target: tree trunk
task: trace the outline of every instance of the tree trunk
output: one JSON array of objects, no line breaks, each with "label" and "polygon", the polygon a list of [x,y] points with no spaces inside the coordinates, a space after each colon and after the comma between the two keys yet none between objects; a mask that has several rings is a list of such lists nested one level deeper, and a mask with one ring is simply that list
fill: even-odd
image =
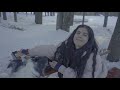
[{"label": "tree trunk", "polygon": [[47,16],[51,15],[51,12],[45,12],[45,16]]},{"label": "tree trunk", "polygon": [[109,12],[105,12],[104,22],[103,27],[107,27],[107,24]]},{"label": "tree trunk", "polygon": [[71,16],[72,16],[71,12],[59,12],[57,16],[57,22],[56,29],[61,29],[65,31],[69,32],[70,27],[71,23]]},{"label": "tree trunk", "polygon": [[14,21],[17,22],[17,14],[18,13],[14,12]]},{"label": "tree trunk", "polygon": [[7,20],[6,12],[3,12],[3,20]]},{"label": "tree trunk", "polygon": [[73,26],[74,18],[74,12],[71,12],[70,15],[71,17],[70,22],[70,26]]},{"label": "tree trunk", "polygon": [[94,15],[97,16],[97,13],[99,12],[94,12]]},{"label": "tree trunk", "polygon": [[50,12],[50,16],[52,16],[52,13],[54,12]]},{"label": "tree trunk", "polygon": [[83,12],[83,16],[82,25],[84,25],[85,17],[85,12]]},{"label": "tree trunk", "polygon": [[55,16],[55,12],[50,12],[50,16]]},{"label": "tree trunk", "polygon": [[47,13],[45,11],[45,16],[47,16]]},{"label": "tree trunk", "polygon": [[1,11],[0,13],[0,24],[1,22]]},{"label": "tree trunk", "polygon": [[70,24],[70,18],[68,12],[64,12],[63,17],[63,18],[62,30],[69,32]]},{"label": "tree trunk", "polygon": [[55,16],[55,12],[53,12],[53,16]]},{"label": "tree trunk", "polygon": [[57,15],[57,20],[56,24],[57,22],[56,26],[56,30],[61,29],[62,29],[63,17],[63,12],[58,12]]},{"label": "tree trunk", "polygon": [[27,13],[26,11],[26,15],[27,17]]},{"label": "tree trunk", "polygon": [[42,24],[42,12],[35,12],[35,23],[38,24]]},{"label": "tree trunk", "polygon": [[0,13],[0,18],[1,16],[1,11]]},{"label": "tree trunk", "polygon": [[51,15],[50,14],[50,12],[47,12],[48,15],[47,16]]},{"label": "tree trunk", "polygon": [[110,50],[110,52],[107,57],[107,60],[115,62],[113,61],[119,61],[120,59],[120,14],[119,12],[117,22],[112,36],[109,44],[108,50]]}]

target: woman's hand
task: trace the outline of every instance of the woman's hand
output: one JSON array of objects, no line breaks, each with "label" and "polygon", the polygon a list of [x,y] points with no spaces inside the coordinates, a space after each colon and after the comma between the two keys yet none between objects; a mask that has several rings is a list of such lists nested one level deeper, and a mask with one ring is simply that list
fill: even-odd
[{"label": "woman's hand", "polygon": [[72,68],[68,67],[68,69],[67,67],[63,73],[63,78],[76,78],[76,74],[74,70]]},{"label": "woman's hand", "polygon": [[55,69],[59,72],[63,74],[63,78],[76,78],[76,74],[74,70],[73,69],[69,67],[67,69],[64,65],[60,65],[58,62],[54,61],[51,61],[53,62],[49,62],[50,66]]},{"label": "woman's hand", "polygon": [[53,62],[49,62],[49,63],[52,68],[56,68],[54,67],[58,64],[57,63],[56,61],[51,61]]},{"label": "woman's hand", "polygon": [[[49,62],[50,65],[53,69],[55,69],[56,71],[58,71],[58,72],[61,71],[61,68],[62,68],[62,71],[64,70],[64,66],[57,62],[55,61]],[[59,69],[60,69],[60,70]],[[61,73],[61,72],[60,72]]]}]

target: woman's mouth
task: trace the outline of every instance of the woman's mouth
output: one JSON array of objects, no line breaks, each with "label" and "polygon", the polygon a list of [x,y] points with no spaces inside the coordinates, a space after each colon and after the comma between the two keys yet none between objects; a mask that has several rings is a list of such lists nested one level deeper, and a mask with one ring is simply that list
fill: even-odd
[{"label": "woman's mouth", "polygon": [[83,42],[82,41],[82,40],[77,38],[76,40],[79,41]]}]

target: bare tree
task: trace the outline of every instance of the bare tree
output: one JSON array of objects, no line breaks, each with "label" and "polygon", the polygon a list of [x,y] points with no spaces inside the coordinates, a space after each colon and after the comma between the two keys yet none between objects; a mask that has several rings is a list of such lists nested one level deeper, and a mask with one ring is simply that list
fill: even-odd
[{"label": "bare tree", "polygon": [[51,12],[45,12],[45,16],[50,16],[48,15],[52,16]]},{"label": "bare tree", "polygon": [[0,18],[1,16],[1,11],[0,13]]},{"label": "bare tree", "polygon": [[50,14],[50,16],[55,16],[55,12],[49,12]]},{"label": "bare tree", "polygon": [[1,11],[0,13],[0,24],[1,22]]},{"label": "bare tree", "polygon": [[71,20],[72,16],[71,12],[58,12],[57,19],[56,30],[61,29],[67,31],[68,33],[71,25]]},{"label": "bare tree", "polygon": [[44,12],[45,14],[46,17],[46,12]]},{"label": "bare tree", "polygon": [[85,19],[85,12],[83,12],[83,16],[82,25],[84,25]]},{"label": "bare tree", "polygon": [[47,12],[48,16],[50,16],[50,12]]},{"label": "bare tree", "polygon": [[74,21],[74,12],[71,12],[70,15],[71,17],[70,22],[70,26],[72,26]]},{"label": "bare tree", "polygon": [[50,14],[47,12],[45,12],[45,16],[48,16]]},{"label": "bare tree", "polygon": [[50,16],[54,16],[53,15],[52,13],[54,12],[50,12]]},{"label": "bare tree", "polygon": [[70,12],[64,12],[63,15],[63,20],[62,29],[68,32],[69,32],[70,26],[71,25],[70,21],[71,19]]},{"label": "bare tree", "polygon": [[107,27],[107,23],[109,14],[109,12],[105,12],[104,22],[103,27]]},{"label": "bare tree", "polygon": [[42,12],[35,12],[35,23],[38,24],[42,24]]},{"label": "bare tree", "polygon": [[56,30],[61,29],[62,29],[63,17],[63,12],[58,12],[57,15],[57,20],[56,24],[57,22],[56,26]]},{"label": "bare tree", "polygon": [[3,20],[7,20],[7,17],[6,12],[3,12]]},{"label": "bare tree", "polygon": [[17,22],[17,12],[13,12],[14,14],[14,21]]},{"label": "bare tree", "polygon": [[26,15],[27,17],[27,13],[26,11]]},{"label": "bare tree", "polygon": [[52,16],[55,16],[55,12],[51,13],[54,15]]},{"label": "bare tree", "polygon": [[94,16],[98,15],[97,14],[97,12],[94,12]]},{"label": "bare tree", "polygon": [[119,11],[117,22],[112,36],[109,44],[108,50],[110,50],[110,52],[107,57],[107,60],[112,61],[119,61],[120,59],[120,13]]}]

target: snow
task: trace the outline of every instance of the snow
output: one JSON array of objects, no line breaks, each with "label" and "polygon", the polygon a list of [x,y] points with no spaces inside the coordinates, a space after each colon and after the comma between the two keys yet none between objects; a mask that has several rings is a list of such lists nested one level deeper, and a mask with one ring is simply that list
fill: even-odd
[{"label": "snow", "polygon": [[[35,24],[34,19],[35,19],[34,15],[29,12],[27,16],[26,13],[20,12],[18,15],[18,22],[14,22],[14,20],[13,13],[7,12],[7,14],[8,20],[2,20],[1,18],[0,27],[0,77],[7,77],[6,71],[7,72],[8,72],[7,69],[6,69],[10,59],[11,59],[11,52],[22,49],[31,48],[32,48],[38,45],[54,44],[56,45],[66,39],[79,24],[81,24],[82,23],[78,21],[82,19],[82,16],[79,16],[75,15],[74,20],[78,20],[77,21],[77,23],[74,21],[74,25],[70,27],[70,32],[66,32],[62,30],[56,30],[56,22],[57,14],[54,15],[56,16],[44,16],[44,13],[43,16],[43,25]],[[115,27],[115,22],[116,24],[117,17],[111,16],[109,16],[108,20],[108,24],[106,28],[103,27],[104,17],[104,16],[99,15],[101,16],[85,16],[85,19],[89,22],[85,22],[85,24],[90,26],[93,28],[96,40],[98,41],[100,49],[103,49],[108,47],[111,37],[112,34]],[[33,70],[29,68],[33,66],[32,65],[29,61],[28,67],[24,68],[18,75],[18,77],[29,77],[32,75],[28,74],[30,71],[30,70],[33,71]],[[111,63],[105,60],[107,64],[109,69],[115,66],[120,68],[120,63]],[[28,72],[26,75],[20,73],[22,73],[23,73],[27,71],[28,70],[29,70]],[[17,28],[19,28],[23,30],[14,29]],[[104,60],[107,57],[103,57]],[[11,27],[12,25],[12,29]]]},{"label": "snow", "polygon": [[[19,72],[17,72],[11,75],[11,78],[36,78],[34,77],[39,76],[39,73],[36,72],[33,67],[34,67],[34,66],[31,60],[28,60],[28,61],[25,67],[20,68]],[[26,74],[26,72],[27,72],[27,73]]]}]

